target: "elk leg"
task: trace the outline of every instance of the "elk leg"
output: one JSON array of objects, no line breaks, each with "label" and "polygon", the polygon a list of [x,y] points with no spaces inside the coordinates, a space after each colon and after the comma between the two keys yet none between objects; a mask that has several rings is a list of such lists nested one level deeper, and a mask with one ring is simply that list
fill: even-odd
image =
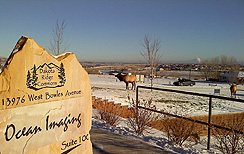
[{"label": "elk leg", "polygon": [[128,89],[128,83],[126,81],[126,89]]},{"label": "elk leg", "polygon": [[[132,90],[136,90],[135,89],[136,85],[135,82],[132,82]],[[133,88],[134,86],[134,89]]]}]

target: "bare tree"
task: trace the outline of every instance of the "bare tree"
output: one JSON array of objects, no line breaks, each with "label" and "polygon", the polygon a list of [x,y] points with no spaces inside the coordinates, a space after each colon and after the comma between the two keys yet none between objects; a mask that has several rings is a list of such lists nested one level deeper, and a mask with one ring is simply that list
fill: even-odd
[{"label": "bare tree", "polygon": [[220,57],[221,61],[221,71],[224,73],[238,72],[240,68],[240,66],[241,65],[237,64],[237,62],[236,58],[232,56],[230,57],[229,58],[223,55]]},{"label": "bare tree", "polygon": [[208,59],[207,59],[205,60],[204,60],[200,70],[202,75],[203,75],[205,79],[208,79],[210,77],[210,73],[211,69],[210,66],[211,66]]},{"label": "bare tree", "polygon": [[209,61],[208,66],[210,69],[210,74],[209,78],[216,79],[218,79],[220,74],[219,73],[219,67],[220,69],[219,64],[219,57],[213,57],[215,58],[211,58]]},{"label": "bare tree", "polygon": [[221,55],[223,56],[216,57],[209,59],[204,60],[202,65],[201,72],[203,76],[207,79],[211,78],[214,79],[218,79],[221,74],[237,72],[239,71],[240,65],[237,64],[236,58],[232,56],[233,57],[228,57]]},{"label": "bare tree", "polygon": [[161,58],[161,54],[160,56],[158,52],[160,48],[161,40],[159,39],[155,39],[157,38],[151,39],[152,38],[148,35],[145,35],[144,39],[143,46],[145,49],[145,51],[140,52],[140,53],[149,64],[150,66],[150,72],[151,88],[153,85],[154,71],[155,71],[158,64]]},{"label": "bare tree", "polygon": [[53,31],[53,38],[50,42],[50,47],[47,48],[55,55],[57,55],[63,52],[66,52],[68,47],[66,42],[65,44],[64,41],[63,34],[65,27],[66,29],[67,24],[66,24],[65,20],[62,20],[60,23],[58,19],[57,18],[55,29]]}]

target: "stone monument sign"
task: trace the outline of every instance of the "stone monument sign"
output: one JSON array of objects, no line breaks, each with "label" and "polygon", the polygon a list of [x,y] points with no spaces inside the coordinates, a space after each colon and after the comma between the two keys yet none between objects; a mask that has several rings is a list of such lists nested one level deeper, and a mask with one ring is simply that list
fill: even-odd
[{"label": "stone monument sign", "polygon": [[26,37],[21,37],[15,47],[2,70],[0,77],[0,154],[16,154],[21,153],[30,154],[34,153],[43,154],[49,154],[53,153],[62,154],[88,154],[92,153],[92,146],[89,133],[91,126],[92,109],[91,98],[91,92],[90,81],[87,73],[82,67],[73,53],[67,53],[57,56],[53,56],[47,52],[44,48],[40,47],[33,39]]}]

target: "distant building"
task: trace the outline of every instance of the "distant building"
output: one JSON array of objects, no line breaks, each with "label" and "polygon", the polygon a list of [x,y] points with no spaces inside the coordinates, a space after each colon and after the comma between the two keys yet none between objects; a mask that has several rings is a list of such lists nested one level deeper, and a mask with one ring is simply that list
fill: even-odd
[{"label": "distant building", "polygon": [[156,71],[160,71],[164,70],[162,65],[161,65],[157,67],[156,70]]},{"label": "distant building", "polygon": [[244,72],[240,71],[239,72],[224,74],[219,76],[219,81],[224,82],[232,82],[239,83],[241,80],[243,83],[244,77]]},{"label": "distant building", "polygon": [[144,75],[136,75],[136,81],[139,82],[144,83]]}]

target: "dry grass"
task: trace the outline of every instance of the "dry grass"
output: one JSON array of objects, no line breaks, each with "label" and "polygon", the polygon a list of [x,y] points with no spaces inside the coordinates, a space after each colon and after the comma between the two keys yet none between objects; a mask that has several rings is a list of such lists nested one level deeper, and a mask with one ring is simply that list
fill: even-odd
[{"label": "dry grass", "polygon": [[[240,118],[240,119],[244,118],[244,114],[243,112],[241,113],[232,113],[224,114],[212,115],[212,123],[218,125],[223,126],[223,121],[231,121],[236,117]],[[200,136],[205,136],[207,135],[207,131],[208,127],[204,125],[196,123],[195,123],[193,132],[194,131],[198,131]],[[159,120],[153,121],[150,122],[153,128],[164,131],[164,128],[163,123],[167,122],[163,119]],[[204,122],[208,122],[208,115],[205,115],[201,116],[197,116],[187,117],[196,120],[202,121]],[[187,121],[182,119],[179,120],[181,120],[185,122],[190,124],[194,122]],[[176,121],[176,118],[171,118],[172,121]]]},{"label": "dry grass", "polygon": [[112,103],[108,103],[108,101],[106,100],[104,101],[99,101],[99,103],[95,103],[93,104],[93,108],[99,109],[98,112],[98,117],[102,120],[106,121],[106,123],[112,126],[115,126],[119,124],[120,122],[121,117],[119,116],[123,113],[121,112],[123,111],[116,109],[119,108]]}]

